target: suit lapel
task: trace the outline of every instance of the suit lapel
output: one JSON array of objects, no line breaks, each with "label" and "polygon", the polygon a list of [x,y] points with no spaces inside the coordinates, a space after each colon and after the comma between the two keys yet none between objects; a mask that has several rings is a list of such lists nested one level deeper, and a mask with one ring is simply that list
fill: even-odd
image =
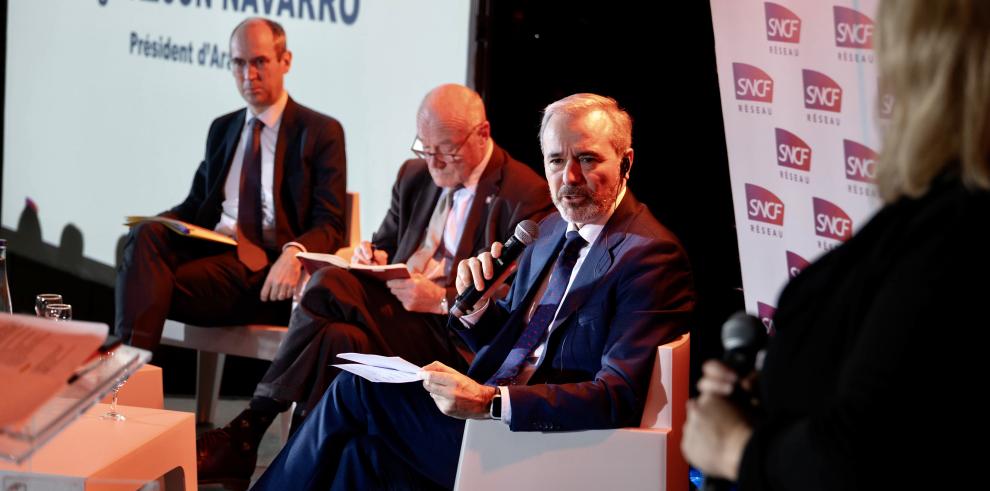
[{"label": "suit lapel", "polygon": [[513,288],[525,287],[523,295],[515,297],[509,308],[511,315],[485,350],[483,357],[480,353],[468,374],[483,381],[489,377],[499,368],[511,349],[519,338],[526,325],[526,316],[528,308],[538,299],[534,298],[541,285],[542,277],[550,262],[554,261],[562,244],[568,223],[555,213],[541,225],[541,234],[535,243],[531,245],[532,254],[526,266],[518,272]]},{"label": "suit lapel", "polygon": [[222,191],[232,164],[232,159],[241,135],[244,125],[247,109],[245,108],[233,119],[228,127],[224,137],[224,147],[223,166],[217,179],[214,180],[212,187],[209,191],[209,195],[213,196]]},{"label": "suit lapel", "polygon": [[527,306],[536,300],[531,298],[533,292],[538,289],[543,273],[549,262],[556,259],[556,254],[562,241],[567,228],[567,222],[556,214],[555,222],[548,232],[546,239],[540,238],[534,246],[526,279],[516,277],[516,281],[525,280],[528,294],[512,308],[516,308],[522,305]]},{"label": "suit lapel", "polygon": [[595,283],[612,267],[615,257],[614,250],[625,238],[628,225],[635,212],[638,204],[628,190],[624,198],[590,249],[574,281],[570,286],[554,321],[555,326],[563,325],[572,314],[585,304],[586,300],[594,290]]},{"label": "suit lapel", "polygon": [[411,204],[413,208],[410,214],[408,232],[404,235],[410,238],[402,241],[396,255],[397,262],[405,262],[421,245],[434,209],[442,192],[442,188],[435,185],[431,179],[427,178],[428,183],[424,184],[422,191],[413,195]]},{"label": "suit lapel", "polygon": [[[456,261],[476,255],[479,249],[487,248],[491,244],[484,244],[484,230],[479,229],[479,224],[487,222],[490,214],[490,206],[492,201],[498,194],[503,175],[506,158],[505,152],[498,147],[494,146],[492,155],[476,188],[474,197],[463,228],[455,256]],[[504,238],[498,238],[495,240],[504,240]]]},{"label": "suit lapel", "polygon": [[279,244],[286,242],[293,236],[286,209],[283,203],[296,202],[292,200],[283,201],[282,196],[286,162],[286,155],[289,142],[298,141],[297,134],[301,128],[296,122],[297,116],[296,104],[290,96],[283,112],[276,141],[273,168],[273,201],[276,205],[275,212],[276,239]]}]

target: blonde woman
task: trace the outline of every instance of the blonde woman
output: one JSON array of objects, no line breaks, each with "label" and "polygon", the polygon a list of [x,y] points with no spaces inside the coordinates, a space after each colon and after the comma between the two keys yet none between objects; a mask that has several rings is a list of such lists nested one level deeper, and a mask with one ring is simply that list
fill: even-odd
[{"label": "blonde woman", "polygon": [[881,82],[895,98],[895,108],[885,136],[877,182],[886,206],[853,238],[806,269],[782,293],[775,319],[776,332],[754,391],[760,401],[755,421],[747,419],[727,398],[738,378],[717,362],[706,362],[697,400],[690,401],[682,448],[688,460],[708,475],[738,481],[738,489],[968,489],[967,482],[987,483],[980,470],[985,464],[987,433],[982,400],[987,368],[976,361],[985,355],[990,324],[990,59],[990,2],[983,0],[885,0],[878,9],[878,51]]}]

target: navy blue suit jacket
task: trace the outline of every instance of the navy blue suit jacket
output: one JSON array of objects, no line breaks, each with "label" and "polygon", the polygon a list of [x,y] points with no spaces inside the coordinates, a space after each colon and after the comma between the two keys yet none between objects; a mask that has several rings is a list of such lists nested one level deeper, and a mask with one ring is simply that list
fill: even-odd
[{"label": "navy blue suit jacket", "polygon": [[[510,386],[511,415],[510,428],[514,431],[558,431],[621,427],[639,424],[656,347],[687,331],[694,300],[693,284],[687,257],[676,237],[663,226],[628,191],[588,253],[561,306],[542,362],[526,386]],[[483,384],[501,365],[525,326],[525,313],[544,275],[548,274],[562,246],[567,224],[556,212],[541,222],[539,239],[520,257],[516,278],[506,299],[490,306],[476,325],[465,330],[459,320],[452,319],[450,324],[478,354],[467,374]]]}]

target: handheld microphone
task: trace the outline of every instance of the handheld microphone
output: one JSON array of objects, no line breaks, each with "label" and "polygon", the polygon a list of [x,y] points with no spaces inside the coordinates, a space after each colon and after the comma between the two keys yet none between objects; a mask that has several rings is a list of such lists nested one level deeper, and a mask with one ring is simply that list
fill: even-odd
[{"label": "handheld microphone", "polygon": [[505,242],[500,257],[493,259],[493,274],[491,280],[486,280],[484,289],[479,291],[472,285],[462,292],[456,299],[450,313],[456,317],[460,318],[477,303],[486,292],[493,282],[501,276],[519,256],[528,245],[535,241],[539,234],[539,226],[531,220],[523,220],[516,226],[514,234]]},{"label": "handheld microphone", "polygon": [[[722,326],[721,337],[724,351],[722,361],[740,377],[746,377],[755,367],[758,354],[765,346],[767,341],[766,328],[758,318],[741,311],[732,315]],[[706,477],[702,486],[702,491],[727,491],[731,489],[731,483],[724,479]],[[746,399],[743,393],[737,385],[730,399],[738,403]]]},{"label": "handheld microphone", "polygon": [[723,362],[741,377],[748,375],[755,367],[757,355],[765,346],[767,341],[766,328],[759,319],[742,311],[734,314],[722,325],[721,338],[724,350]]}]

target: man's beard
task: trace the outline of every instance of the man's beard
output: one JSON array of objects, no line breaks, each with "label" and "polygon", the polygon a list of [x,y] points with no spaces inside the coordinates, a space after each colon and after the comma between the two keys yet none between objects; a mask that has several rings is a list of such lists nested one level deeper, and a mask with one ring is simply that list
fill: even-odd
[{"label": "man's beard", "polygon": [[[585,186],[563,185],[552,198],[555,206],[562,216],[569,222],[584,224],[594,222],[610,212],[615,203],[618,185],[609,190],[604,190],[597,195]],[[580,203],[569,203],[563,200],[564,196],[577,197],[583,197]]]}]

